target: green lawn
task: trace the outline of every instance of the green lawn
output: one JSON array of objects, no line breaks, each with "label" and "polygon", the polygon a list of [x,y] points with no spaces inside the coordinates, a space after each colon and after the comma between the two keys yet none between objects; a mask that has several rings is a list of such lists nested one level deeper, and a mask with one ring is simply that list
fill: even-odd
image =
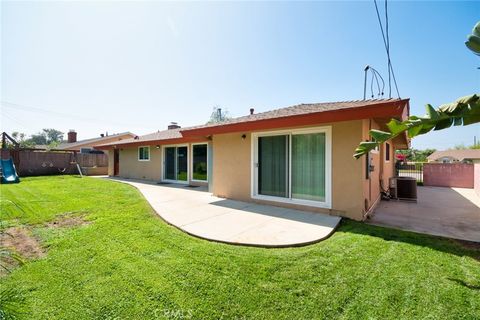
[{"label": "green lawn", "polygon": [[[300,248],[276,249],[249,248],[209,242],[189,236],[163,222],[153,211],[136,189],[125,184],[97,179],[60,176],[54,177],[23,178],[21,184],[1,186],[1,219],[4,226],[25,225],[47,249],[47,254],[42,258],[28,262],[0,280],[1,290],[12,289],[23,299],[26,309],[25,319],[142,319],[156,318],[185,319],[316,319],[320,318],[363,319],[480,319],[480,250],[466,248],[453,241],[345,221],[333,236],[320,243]],[[56,219],[61,215],[84,216],[90,224],[75,227],[53,228],[44,223]]]}]

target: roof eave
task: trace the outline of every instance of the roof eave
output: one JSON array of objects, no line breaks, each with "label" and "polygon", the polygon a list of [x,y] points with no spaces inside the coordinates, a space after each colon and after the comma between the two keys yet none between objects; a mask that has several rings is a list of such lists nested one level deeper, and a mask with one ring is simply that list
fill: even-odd
[{"label": "roof eave", "polygon": [[180,138],[165,139],[157,140],[147,140],[124,143],[122,141],[118,141],[118,143],[94,146],[94,149],[107,150],[125,147],[134,147],[145,146],[160,145],[164,145],[184,143],[207,142],[209,139],[202,137],[191,137],[187,138],[184,137]]},{"label": "roof eave", "polygon": [[241,132],[245,132],[268,129],[310,125],[333,122],[347,121],[372,118],[373,117],[396,117],[402,119],[408,112],[409,99],[398,100],[383,102],[378,104],[327,111],[297,115],[288,116],[276,118],[255,120],[245,122],[221,124],[216,126],[183,130],[181,132],[184,137],[207,136],[215,134]]}]

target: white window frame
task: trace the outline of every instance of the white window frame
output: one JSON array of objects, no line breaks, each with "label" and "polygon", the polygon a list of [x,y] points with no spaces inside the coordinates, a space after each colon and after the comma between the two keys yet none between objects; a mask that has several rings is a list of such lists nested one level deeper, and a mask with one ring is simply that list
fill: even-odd
[{"label": "white window frame", "polygon": [[[260,132],[252,133],[251,146],[251,198],[253,199],[264,200],[274,202],[294,204],[315,207],[331,209],[332,205],[332,141],[331,126],[325,126],[321,127],[317,127],[302,129],[280,130],[276,131]],[[325,133],[325,202],[291,198],[291,136],[297,134],[310,134],[313,133]],[[289,135],[289,174],[288,178],[289,188],[289,197],[287,198],[258,194],[258,137],[274,136],[278,135]]]},{"label": "white window frame", "polygon": [[[191,170],[190,175],[190,180],[194,182],[204,182],[204,183],[209,181],[209,175],[208,170],[209,160],[210,160],[208,156],[208,142],[202,142],[198,143],[192,143],[191,146],[191,157],[190,155],[191,161],[190,166]],[[193,169],[194,171],[193,158],[194,157],[193,150],[195,145],[206,145],[207,149],[207,154],[206,158],[207,166],[207,180],[203,180],[193,179]]]},{"label": "white window frame", "polygon": [[[189,145],[190,144],[173,144],[169,145],[162,145],[161,152],[161,181],[164,182],[168,182],[180,184],[189,184],[190,180],[190,163],[189,159],[191,152]],[[165,149],[169,147],[187,147],[187,179],[186,181],[178,180],[166,179],[165,176]]]},{"label": "white window frame", "polygon": [[[137,157],[138,161],[150,161],[151,156],[150,147],[151,146],[139,146],[137,150]],[[142,148],[147,148],[148,150],[148,159],[140,159],[140,149]]]}]

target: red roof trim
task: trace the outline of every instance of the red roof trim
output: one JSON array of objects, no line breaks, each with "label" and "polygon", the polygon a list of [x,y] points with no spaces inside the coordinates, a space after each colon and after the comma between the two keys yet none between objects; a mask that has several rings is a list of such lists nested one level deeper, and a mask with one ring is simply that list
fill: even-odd
[{"label": "red roof trim", "polygon": [[178,138],[158,140],[144,140],[144,141],[121,143],[123,141],[117,141],[120,143],[114,144],[96,146],[93,148],[103,150],[107,150],[115,148],[130,147],[148,146],[157,145],[163,145],[176,144],[187,143],[206,142],[209,140],[204,137],[191,137],[187,138],[183,137],[184,138]]},{"label": "red roof trim", "polygon": [[102,145],[94,147],[96,149],[106,150],[114,148],[145,146],[203,142],[209,141],[206,137],[215,134],[242,132],[300,126],[320,124],[325,123],[356,120],[363,119],[389,117],[395,117],[403,120],[409,114],[409,99],[402,100],[398,100],[382,102],[374,105],[370,104],[363,106],[311,113],[274,118],[255,120],[251,121],[188,129],[181,130],[182,138],[178,138],[155,140],[146,140],[135,142],[119,143],[115,144]]},{"label": "red roof trim", "polygon": [[265,119],[207,127],[182,130],[181,132],[184,137],[205,136],[216,134],[239,132],[247,132],[251,131],[277,128],[298,126],[311,125],[323,123],[344,121],[385,117],[397,117],[402,118],[405,114],[405,108],[408,108],[408,99],[402,100],[390,101],[372,105],[367,105],[363,107],[356,107],[298,115],[287,116],[278,118]]}]

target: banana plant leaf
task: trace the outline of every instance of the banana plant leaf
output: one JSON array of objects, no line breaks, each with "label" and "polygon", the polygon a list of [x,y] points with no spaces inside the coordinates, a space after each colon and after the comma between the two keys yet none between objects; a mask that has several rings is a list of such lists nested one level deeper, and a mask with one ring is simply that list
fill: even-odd
[{"label": "banana plant leaf", "polygon": [[471,34],[467,37],[467,41],[465,43],[466,46],[473,52],[478,55],[480,55],[480,22],[478,22],[474,27]]},{"label": "banana plant leaf", "polygon": [[480,123],[480,94],[473,94],[468,96],[462,97],[451,103],[445,104],[436,109],[427,103],[426,108],[426,115],[422,116],[411,116],[403,122],[396,119],[392,119],[386,124],[389,132],[378,130],[370,130],[370,135],[373,141],[365,141],[360,143],[353,156],[358,159],[362,156],[367,154],[378,146],[386,141],[394,138],[406,132],[409,138],[413,138],[419,135],[425,134],[433,130],[442,130],[452,126],[470,125],[476,123]]}]

